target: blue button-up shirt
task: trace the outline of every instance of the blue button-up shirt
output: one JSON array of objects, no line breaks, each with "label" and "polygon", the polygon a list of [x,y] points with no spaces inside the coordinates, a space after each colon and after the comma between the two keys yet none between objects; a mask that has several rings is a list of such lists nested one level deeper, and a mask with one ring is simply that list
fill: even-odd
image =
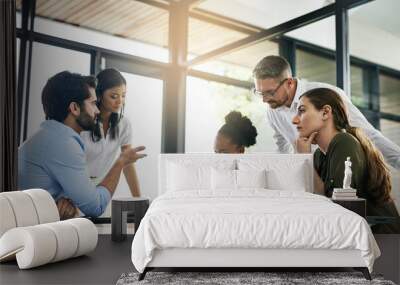
[{"label": "blue button-up shirt", "polygon": [[56,201],[63,197],[71,199],[75,205],[86,215],[91,216],[98,216],[103,213],[111,197],[110,192],[103,186],[95,186],[89,177],[86,165],[86,159],[84,149],[84,144],[78,133],[71,128],[62,123],[52,120],[47,120],[41,124],[40,130],[24,143],[20,147],[18,153],[18,183],[19,189],[40,188],[47,190]]}]

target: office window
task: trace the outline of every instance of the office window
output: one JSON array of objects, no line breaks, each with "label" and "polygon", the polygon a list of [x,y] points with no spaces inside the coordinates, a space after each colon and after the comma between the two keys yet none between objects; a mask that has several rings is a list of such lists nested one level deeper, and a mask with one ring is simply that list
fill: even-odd
[{"label": "office window", "polygon": [[309,81],[314,81],[327,83],[332,85],[336,85],[336,65],[334,60],[323,57],[297,48],[296,53],[296,69],[297,77],[305,79]]},{"label": "office window", "polygon": [[27,127],[27,138],[37,131],[41,123],[44,119],[44,114],[41,99],[42,90],[48,79],[57,73],[66,70],[87,75],[90,74],[90,55],[85,53],[75,51],[34,42],[33,44],[32,63],[30,86],[30,90]]},{"label": "office window", "polygon": [[185,148],[186,152],[214,152],[214,141],[218,130],[225,123],[224,118],[231,110],[236,110],[249,117],[253,124],[258,129],[257,144],[249,148],[246,152],[259,152],[274,151],[275,147],[272,136],[272,130],[269,126],[266,117],[266,105],[262,102],[260,98],[256,98],[249,90],[192,77],[188,77],[187,82],[186,113],[186,127]]},{"label": "office window", "polygon": [[366,95],[363,89],[363,72],[362,68],[352,65],[351,65],[350,69],[350,73],[351,79],[350,77],[351,91],[351,99],[353,103],[354,104],[358,107],[366,108],[370,107],[368,105],[369,100],[368,95],[367,93]]},{"label": "office window", "polygon": [[18,78],[19,64],[19,60],[20,44],[20,40],[18,37],[16,40],[16,82],[18,82]]},{"label": "office window", "polygon": [[193,69],[228,77],[244,81],[253,81],[252,76],[252,71],[256,64],[264,57],[270,55],[279,55],[278,43],[271,41],[264,41],[259,43],[227,54],[199,65],[194,66]]},{"label": "office window", "polygon": [[400,146],[400,122],[385,119],[381,119],[380,121],[380,125],[382,134],[386,136],[387,138],[391,140],[395,143]]},{"label": "office window", "polygon": [[[400,57],[396,56],[400,48],[399,19],[398,12],[400,8],[400,2],[396,0],[387,0],[385,1],[371,1],[349,10],[349,47],[350,55],[377,65],[400,71]],[[392,114],[396,115],[400,114],[400,79],[389,75],[380,73],[379,78],[379,106],[380,112]],[[382,133],[396,144],[400,145],[400,123],[394,120],[380,119],[379,123]],[[391,168],[392,191],[392,195],[399,210],[400,210],[400,172]]]},{"label": "office window", "polygon": [[[390,120],[382,119],[380,121],[380,125],[382,134],[393,142],[400,146],[400,122]],[[392,192],[392,197],[393,197],[398,210],[400,211],[400,171],[390,167],[391,172]]]},{"label": "office window", "polygon": [[[158,156],[161,152],[161,134],[163,95],[163,81],[161,80],[129,73],[121,72],[127,82],[127,90],[126,103],[124,111],[124,115],[128,118],[132,126],[133,136],[133,146],[145,145],[146,149],[144,152],[148,155],[143,159],[138,161],[135,165],[139,180],[142,196],[153,199],[157,196],[158,182],[157,172],[158,170]],[[127,197],[131,196],[129,188],[124,176],[125,175],[121,175],[121,179],[114,197]]]},{"label": "office window", "polygon": [[21,28],[21,21],[22,17],[21,19],[21,13],[19,9],[18,11],[18,7],[17,5],[16,20],[16,28]]},{"label": "office window", "polygon": [[[121,72],[127,82],[127,91],[124,111],[124,115],[130,122],[132,126],[133,138],[133,146],[145,145],[146,150],[142,152],[148,155],[135,163],[135,168],[137,173],[142,196],[153,199],[157,196],[158,184],[158,178],[157,174],[158,168],[158,157],[161,152],[161,131],[162,117],[163,95],[163,81],[161,80],[125,72]],[[126,197],[131,197],[131,193],[124,174],[121,174],[120,179],[113,197],[115,198]],[[111,204],[110,202],[102,216],[103,217],[111,217]]]},{"label": "office window", "polygon": [[334,51],[336,50],[336,40],[335,17],[331,15],[330,17],[323,19],[295,30],[289,32],[285,34],[285,36],[299,40],[303,42],[307,43],[324,48]]},{"label": "office window", "polygon": [[400,71],[400,57],[397,56],[400,48],[400,35],[398,28],[400,25],[398,13],[400,9],[400,1],[394,0],[387,0],[385,1],[369,1],[369,2],[349,10],[349,47],[350,55],[374,63],[395,69]]},{"label": "office window", "polygon": [[400,78],[395,78],[395,77],[383,74],[380,74],[379,78],[380,84],[380,108],[381,112],[395,114],[397,115],[400,114]]}]

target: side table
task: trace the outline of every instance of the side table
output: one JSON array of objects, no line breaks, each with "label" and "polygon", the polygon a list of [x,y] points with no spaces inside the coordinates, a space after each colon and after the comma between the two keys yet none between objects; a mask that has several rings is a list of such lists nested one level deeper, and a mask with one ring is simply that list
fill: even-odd
[{"label": "side table", "polygon": [[133,217],[135,226],[135,233],[138,228],[140,223],[146,212],[149,206],[149,199],[140,197],[130,197],[128,198],[116,198],[112,200],[112,211],[111,222],[112,226],[111,233],[111,237],[113,241],[122,241],[126,239],[127,235],[127,213],[133,213]]},{"label": "side table", "polygon": [[358,214],[364,218],[366,218],[366,200],[362,198],[357,198],[355,199],[331,199],[333,202],[338,204],[345,208],[350,210]]}]

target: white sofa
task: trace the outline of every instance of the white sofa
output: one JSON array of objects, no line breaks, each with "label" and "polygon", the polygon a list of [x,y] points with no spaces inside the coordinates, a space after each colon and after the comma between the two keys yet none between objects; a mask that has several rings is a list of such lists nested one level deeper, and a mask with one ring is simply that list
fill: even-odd
[{"label": "white sofa", "polygon": [[0,262],[16,259],[20,269],[26,269],[82,255],[94,250],[97,244],[98,234],[97,230],[94,224],[87,219],[82,218],[78,218],[60,221],[58,210],[54,201],[50,194],[46,191],[41,189],[29,189],[31,190],[7,192],[0,193]]}]

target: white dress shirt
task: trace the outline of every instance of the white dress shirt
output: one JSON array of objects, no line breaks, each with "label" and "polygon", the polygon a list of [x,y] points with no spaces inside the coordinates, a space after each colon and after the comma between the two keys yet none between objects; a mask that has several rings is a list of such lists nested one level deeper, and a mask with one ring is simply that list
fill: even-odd
[{"label": "white dress shirt", "polygon": [[126,144],[131,144],[132,138],[132,128],[130,123],[126,117],[123,117],[118,124],[119,130],[119,135],[115,139],[111,139],[109,131],[106,136],[104,135],[103,126],[100,122],[101,139],[95,143],[91,138],[91,133],[88,131],[81,132],[81,137],[85,145],[85,151],[88,169],[90,177],[95,184],[97,184],[101,182],[111,168],[120,152],[122,146]]},{"label": "white dress shirt", "polygon": [[328,88],[337,92],[343,100],[347,109],[349,117],[349,122],[351,126],[361,128],[373,142],[377,148],[381,151],[387,163],[397,169],[400,169],[400,147],[382,135],[382,133],[374,128],[367,120],[357,107],[353,105],[349,97],[345,94],[343,90],[335,86],[329,84],[316,82],[309,82],[297,79],[297,89],[292,103],[290,107],[283,106],[276,109],[271,109],[268,105],[267,110],[267,117],[270,124],[274,131],[274,136],[273,136],[278,147],[278,151],[282,153],[289,153],[294,152],[294,145],[298,135],[296,127],[292,122],[293,117],[297,114],[297,109],[300,97],[304,93],[312,89],[319,88]]}]

